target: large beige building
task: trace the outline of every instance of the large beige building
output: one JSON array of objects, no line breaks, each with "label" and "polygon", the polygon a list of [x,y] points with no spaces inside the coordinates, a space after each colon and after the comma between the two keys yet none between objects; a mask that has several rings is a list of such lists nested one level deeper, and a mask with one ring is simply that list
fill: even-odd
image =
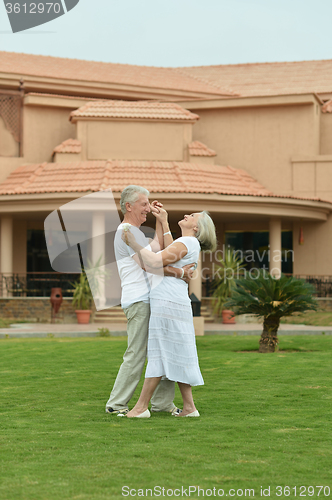
[{"label": "large beige building", "polygon": [[[208,209],[216,223],[220,250],[227,244],[243,252],[248,268],[263,266],[297,275],[332,276],[332,214],[332,61],[324,61],[175,68],[142,67],[0,52],[0,268],[3,294],[12,293],[13,275],[51,272],[42,228],[48,214],[68,202],[91,192],[111,188],[118,203],[123,187],[129,184],[143,184],[151,193],[151,198],[161,200],[169,212],[171,228],[176,234],[178,221],[185,213]],[[214,277],[214,259],[209,256],[202,263],[202,277]],[[191,286],[198,296],[202,295],[200,279]]]}]

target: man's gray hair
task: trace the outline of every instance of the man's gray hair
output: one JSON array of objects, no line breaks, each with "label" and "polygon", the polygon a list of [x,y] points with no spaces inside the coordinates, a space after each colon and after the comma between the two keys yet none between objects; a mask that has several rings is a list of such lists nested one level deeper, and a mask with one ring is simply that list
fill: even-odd
[{"label": "man's gray hair", "polygon": [[120,201],[120,205],[122,213],[125,214],[127,210],[126,209],[126,203],[130,203],[131,204],[135,203],[138,199],[140,194],[142,194],[148,197],[150,193],[149,192],[148,190],[140,186],[134,185],[128,185],[122,192]]}]

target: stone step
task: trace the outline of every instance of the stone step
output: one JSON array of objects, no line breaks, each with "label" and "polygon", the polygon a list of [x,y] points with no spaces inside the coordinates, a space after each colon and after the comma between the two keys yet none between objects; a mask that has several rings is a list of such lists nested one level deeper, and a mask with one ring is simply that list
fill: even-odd
[{"label": "stone step", "polygon": [[95,313],[94,318],[94,322],[97,323],[120,323],[125,324],[127,321],[126,317],[121,307],[120,306],[116,306],[106,310],[98,311]]},{"label": "stone step", "polygon": [[[120,306],[118,306],[105,310],[96,312],[94,318],[94,323],[126,323],[127,321],[125,314]],[[205,306],[201,306],[201,315],[203,316],[206,323],[214,323],[216,318],[211,311],[210,307]]]},{"label": "stone step", "polygon": [[97,318],[95,317],[93,322],[95,323],[106,324],[104,323],[115,324],[125,324],[127,323],[127,319],[125,318],[103,318]]}]

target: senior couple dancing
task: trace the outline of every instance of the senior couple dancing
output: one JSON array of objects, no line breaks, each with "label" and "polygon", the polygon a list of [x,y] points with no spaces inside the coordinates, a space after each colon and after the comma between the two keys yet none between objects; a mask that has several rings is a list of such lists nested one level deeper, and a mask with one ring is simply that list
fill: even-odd
[{"label": "senior couple dancing", "polygon": [[[188,284],[198,260],[200,251],[213,251],[216,247],[215,225],[206,211],[186,215],[178,222],[182,236],[174,241],[169,228],[167,213],[158,201],[149,202],[149,192],[143,187],[131,185],[124,189],[121,196],[120,205],[124,218],[116,233],[114,242],[115,252],[122,288],[121,305],[127,318],[128,347],[126,351],[109,399],[106,404],[106,412],[130,418],[147,418],[151,416],[148,406],[151,399],[151,412],[166,411],[177,417],[200,417],[199,413],[194,404],[191,387],[204,384],[199,366],[196,347],[191,303],[188,293]],[[154,238],[149,240],[140,228],[151,210],[156,219],[156,228]],[[147,355],[148,360],[143,387],[136,405],[129,412],[128,405],[139,382]],[[175,383],[177,381],[183,400],[182,411],[174,405]]]}]

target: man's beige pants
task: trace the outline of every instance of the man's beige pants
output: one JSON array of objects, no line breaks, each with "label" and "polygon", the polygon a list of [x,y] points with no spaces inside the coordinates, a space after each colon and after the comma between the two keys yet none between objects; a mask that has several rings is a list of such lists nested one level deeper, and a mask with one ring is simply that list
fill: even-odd
[{"label": "man's beige pants", "polygon": [[[111,408],[115,410],[128,409],[128,403],[132,397],[140,380],[144,366],[147,354],[148,330],[150,314],[150,305],[144,302],[137,302],[123,310],[128,320],[127,326],[128,346],[123,358],[123,362],[120,368],[109,399],[106,404],[106,408]],[[155,391],[151,400],[151,407],[152,411],[170,411],[175,407],[173,402],[175,391],[175,383],[166,379],[162,379]]]}]

